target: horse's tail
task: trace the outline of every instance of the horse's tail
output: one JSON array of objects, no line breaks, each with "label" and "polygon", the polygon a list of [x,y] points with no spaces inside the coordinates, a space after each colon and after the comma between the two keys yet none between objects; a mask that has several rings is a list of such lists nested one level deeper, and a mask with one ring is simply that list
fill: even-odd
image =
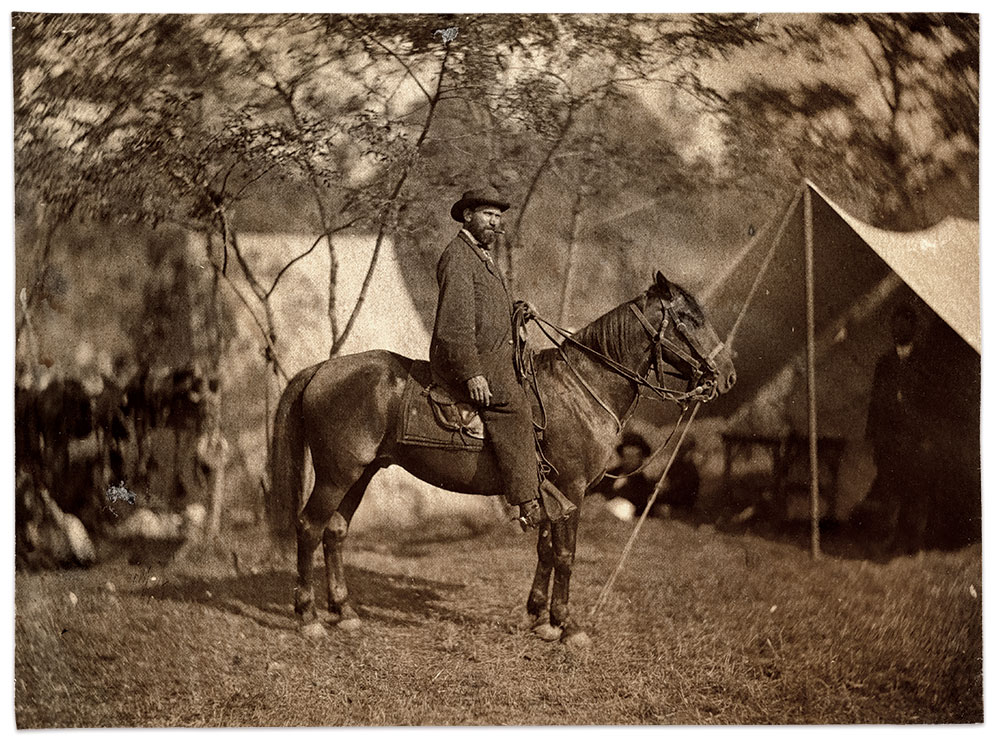
[{"label": "horse's tail", "polygon": [[270,475],[270,490],[265,499],[265,508],[269,526],[273,536],[278,539],[286,539],[294,534],[299,512],[303,505],[303,479],[305,467],[305,443],[303,431],[303,414],[302,395],[320,364],[316,364],[298,373],[287,385],[279,400],[275,415],[271,444]]}]

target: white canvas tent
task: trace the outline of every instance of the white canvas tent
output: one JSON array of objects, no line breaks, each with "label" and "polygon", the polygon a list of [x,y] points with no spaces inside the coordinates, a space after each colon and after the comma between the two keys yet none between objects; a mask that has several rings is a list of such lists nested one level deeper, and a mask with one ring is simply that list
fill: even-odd
[{"label": "white canvas tent", "polygon": [[[330,276],[330,256],[325,243],[294,264],[283,276],[272,298],[279,360],[289,376],[329,356],[331,333],[327,312]],[[416,309],[392,242],[384,241],[358,317],[339,354],[345,355],[372,349],[385,349],[413,358],[427,359],[431,334]],[[498,521],[497,506],[482,496],[463,496],[441,490],[417,480],[396,466],[381,471],[371,483],[352,527],[363,529],[378,526],[403,527],[446,516],[465,524]],[[239,440],[240,453],[252,464],[263,465],[267,454],[263,416],[268,396],[272,411],[279,392],[271,379],[269,389],[262,377],[261,332],[230,290],[225,292],[238,323],[236,338],[227,354],[225,390],[230,411],[243,408],[248,414],[248,427],[241,429]],[[343,327],[355,306],[374,251],[374,235],[344,235],[334,239],[337,262],[335,307],[338,323]],[[273,278],[287,262],[306,252],[315,240],[315,235],[246,233],[239,235],[241,251],[261,278]],[[230,261],[230,276],[239,291],[252,300],[250,290],[238,267]],[[190,250],[193,257],[204,257],[204,238],[192,236]]]},{"label": "white canvas tent", "polygon": [[[819,402],[843,394],[844,384],[817,365],[817,357],[826,355],[877,313],[899,288],[908,289],[960,338],[977,365],[981,349],[979,299],[979,230],[977,222],[951,218],[923,231],[903,233],[876,228],[848,214],[810,182],[805,180],[774,227],[755,237],[701,295],[719,332],[733,331],[738,381],[735,389],[704,409],[705,414],[731,418],[747,409],[750,403],[798,364],[805,377],[805,422],[801,424],[809,439],[812,519],[814,527],[814,551],[818,551],[818,474],[817,439],[828,431],[839,404],[826,408],[832,417],[822,418]],[[866,388],[879,348],[869,345],[869,351],[852,361]],[[850,404],[863,414],[865,395],[856,391]],[[861,428],[856,415],[849,427]]]}]

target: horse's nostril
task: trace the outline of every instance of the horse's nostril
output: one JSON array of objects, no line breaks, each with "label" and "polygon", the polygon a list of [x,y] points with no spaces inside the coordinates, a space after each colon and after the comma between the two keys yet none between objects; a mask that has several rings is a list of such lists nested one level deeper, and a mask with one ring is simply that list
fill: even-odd
[{"label": "horse's nostril", "polygon": [[736,376],[735,371],[729,375],[727,381],[728,387],[731,388],[735,385],[736,381]]}]

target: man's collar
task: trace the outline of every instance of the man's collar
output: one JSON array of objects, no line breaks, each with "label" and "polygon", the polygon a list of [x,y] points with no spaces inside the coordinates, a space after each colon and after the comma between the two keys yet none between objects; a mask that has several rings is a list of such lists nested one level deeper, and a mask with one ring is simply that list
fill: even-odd
[{"label": "man's collar", "polygon": [[459,232],[459,236],[469,244],[478,257],[484,264],[488,272],[499,278],[505,289],[509,293],[507,286],[507,282],[499,268],[493,260],[492,256],[487,249],[479,244],[468,230],[463,227]]},{"label": "man's collar", "polygon": [[480,245],[473,235],[464,227],[459,231],[459,235],[474,249],[481,260],[485,262],[491,259],[491,256],[487,248]]},{"label": "man's collar", "polygon": [[464,227],[460,229],[460,234],[469,242],[474,246],[479,248],[486,249],[488,248],[482,245],[481,245],[475,237],[471,233],[467,228]]}]

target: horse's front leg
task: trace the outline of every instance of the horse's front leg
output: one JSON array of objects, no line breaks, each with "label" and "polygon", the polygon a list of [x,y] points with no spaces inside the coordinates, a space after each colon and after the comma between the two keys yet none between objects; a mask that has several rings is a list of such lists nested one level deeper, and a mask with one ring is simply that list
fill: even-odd
[{"label": "horse's front leg", "polygon": [[574,512],[564,519],[554,523],[552,538],[554,561],[554,578],[550,614],[552,626],[562,629],[562,642],[575,647],[586,647],[590,645],[589,636],[572,620],[569,610],[569,589],[573,563],[575,556],[577,533],[580,511]]},{"label": "horse's front leg", "polygon": [[554,563],[552,535],[552,522],[546,521],[541,524],[538,531],[537,552],[538,562],[527,604],[527,610],[530,617],[533,632],[546,641],[553,641],[559,639],[562,631],[551,624],[549,609],[549,589]]}]

